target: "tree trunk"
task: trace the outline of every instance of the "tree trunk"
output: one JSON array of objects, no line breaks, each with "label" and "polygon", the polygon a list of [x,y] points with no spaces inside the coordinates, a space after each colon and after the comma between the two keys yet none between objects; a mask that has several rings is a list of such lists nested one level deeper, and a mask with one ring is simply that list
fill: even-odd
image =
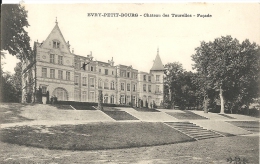
[{"label": "tree trunk", "polygon": [[206,96],[204,96],[204,100],[203,105],[204,103],[203,107],[204,105],[204,113],[208,113],[207,107],[207,103]]},{"label": "tree trunk", "polygon": [[224,100],[222,92],[222,88],[220,86],[220,91],[219,96],[220,94],[221,107],[220,113],[224,114]]}]

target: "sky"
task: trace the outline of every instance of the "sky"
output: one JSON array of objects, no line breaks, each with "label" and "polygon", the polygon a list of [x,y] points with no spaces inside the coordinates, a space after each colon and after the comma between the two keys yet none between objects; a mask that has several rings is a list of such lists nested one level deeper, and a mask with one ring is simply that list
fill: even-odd
[{"label": "sky", "polygon": [[[26,30],[31,38],[31,47],[34,41],[42,42],[46,39],[53,28],[57,17],[58,24],[66,42],[69,41],[76,55],[87,56],[91,50],[95,61],[96,60],[107,62],[113,57],[115,64],[132,65],[136,70],[148,72],[152,66],[158,50],[163,64],[174,62],[180,62],[187,71],[192,71],[192,66],[193,62],[191,57],[195,52],[195,48],[200,46],[200,41],[212,41],[216,38],[223,36],[230,35],[241,42],[247,39],[260,45],[260,4],[254,3],[198,3],[144,4],[139,3],[131,4],[85,4],[25,4],[25,7],[28,12],[28,21],[30,25]],[[87,13],[100,13],[103,15],[106,13],[131,13],[138,14],[138,17],[90,17]],[[13,69],[18,60],[10,55],[6,55],[4,71],[14,72]],[[172,17],[172,14],[191,14],[193,17]],[[144,17],[144,14],[158,14],[162,17]],[[197,17],[197,14],[204,15],[210,14],[212,17]],[[163,18],[163,14],[170,16]]]}]

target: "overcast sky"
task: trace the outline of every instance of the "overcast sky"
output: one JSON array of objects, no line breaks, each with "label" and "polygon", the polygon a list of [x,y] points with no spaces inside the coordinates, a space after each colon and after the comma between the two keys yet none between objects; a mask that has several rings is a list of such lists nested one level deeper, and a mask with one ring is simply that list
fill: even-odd
[{"label": "overcast sky", "polygon": [[[192,63],[191,57],[196,47],[200,46],[200,41],[212,41],[216,38],[222,36],[230,35],[234,38],[236,38],[241,42],[247,38],[252,42],[260,43],[260,5],[256,3],[243,4],[227,3],[206,4],[204,3],[179,3],[177,4],[81,4],[53,4],[49,5],[43,4],[25,4],[28,11],[28,19],[30,26],[27,30],[31,39],[31,46],[36,39],[40,42],[45,40],[55,25],[56,16],[60,28],[65,40],[70,42],[71,46],[76,54],[86,56],[91,50],[95,61],[97,60],[106,62],[113,57],[116,64],[131,65],[136,69],[148,72],[151,68],[157,52],[158,46],[163,64],[170,62],[180,62],[187,71],[192,71]],[[139,15],[138,17],[88,17],[88,13],[135,13]],[[17,61],[8,54],[5,60],[4,70],[12,72]],[[151,14],[169,14],[169,17],[144,17],[144,13]],[[171,17],[171,14],[190,14],[196,16],[190,17]],[[208,18],[197,17],[197,14],[209,14],[213,16]]]}]

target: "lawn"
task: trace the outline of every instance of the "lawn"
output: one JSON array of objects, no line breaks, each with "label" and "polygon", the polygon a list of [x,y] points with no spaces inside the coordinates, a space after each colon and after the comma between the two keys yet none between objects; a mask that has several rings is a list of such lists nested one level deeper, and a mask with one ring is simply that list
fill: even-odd
[{"label": "lawn", "polygon": [[6,123],[11,123],[18,122],[29,121],[33,119],[28,119],[24,117],[20,116],[21,110],[21,108],[25,106],[24,104],[16,103],[1,103],[0,106],[0,122],[1,124]]},{"label": "lawn", "polygon": [[140,108],[134,107],[134,109],[140,112],[161,112],[153,108],[142,108],[144,107]]},{"label": "lawn", "polygon": [[178,119],[186,119],[190,120],[189,119],[193,120],[198,119],[208,119],[205,117],[201,116],[189,111],[184,110],[183,112],[186,112],[184,113],[170,112],[165,112],[168,114]]},{"label": "lawn", "polygon": [[128,113],[124,111],[103,111],[103,112],[112,118],[116,120],[138,120],[138,119]]},{"label": "lawn", "polygon": [[182,142],[193,141],[193,139],[185,135],[162,123],[151,123],[139,122],[131,123],[122,122],[118,123],[97,123],[81,125],[64,125],[51,127],[39,126],[19,126],[0,130],[0,141],[8,143],[22,145],[35,147],[52,149],[71,150],[100,150],[105,149],[126,148],[148,146],[160,145],[178,143]]},{"label": "lawn", "polygon": [[255,121],[228,121],[228,123],[230,123],[234,125],[249,131],[254,132],[260,132],[260,129],[259,122]]}]

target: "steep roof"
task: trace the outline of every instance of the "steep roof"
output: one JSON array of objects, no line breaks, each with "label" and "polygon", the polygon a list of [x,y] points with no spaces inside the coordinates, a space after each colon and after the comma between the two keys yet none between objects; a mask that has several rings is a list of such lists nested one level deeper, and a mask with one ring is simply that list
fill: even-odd
[{"label": "steep roof", "polygon": [[150,70],[153,71],[160,71],[165,70],[165,69],[162,63],[161,59],[159,55],[159,48],[157,51],[157,54],[152,67]]}]

